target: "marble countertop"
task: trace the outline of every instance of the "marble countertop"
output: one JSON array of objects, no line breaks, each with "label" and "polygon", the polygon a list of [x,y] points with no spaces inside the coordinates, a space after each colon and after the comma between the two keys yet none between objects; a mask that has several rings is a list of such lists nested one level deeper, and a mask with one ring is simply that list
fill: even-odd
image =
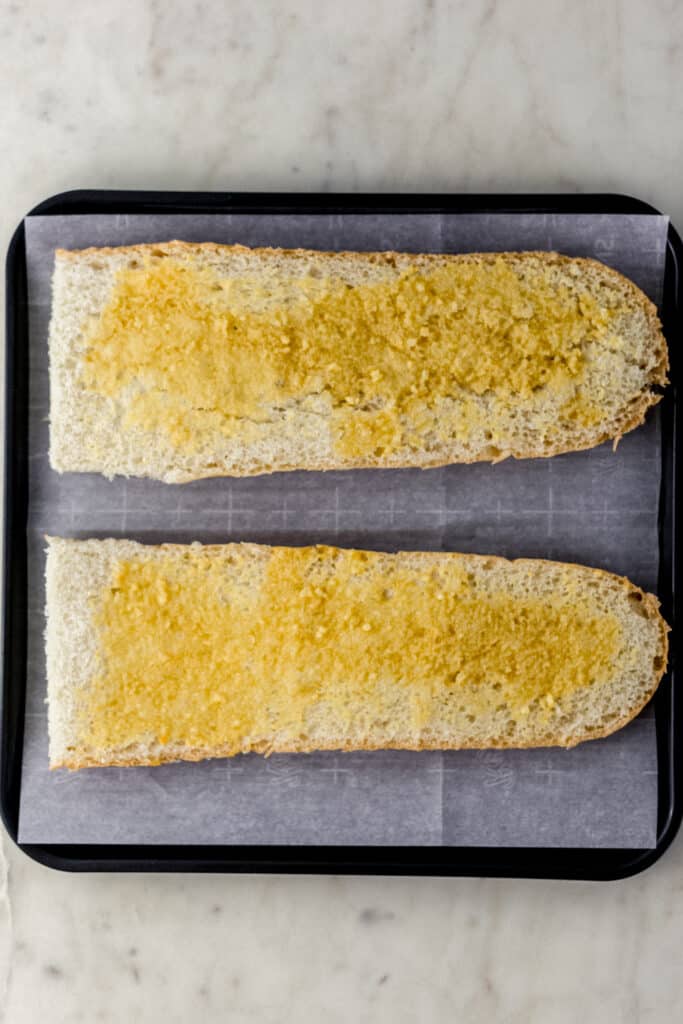
[{"label": "marble countertop", "polygon": [[[2,140],[0,230],[4,247],[22,214],[47,195],[75,187],[409,191],[617,191],[639,196],[665,211],[682,228],[683,4],[624,0],[597,6],[587,1],[484,0],[480,3],[421,0],[212,2],[122,0],[108,5],[79,0],[0,1],[0,127]],[[647,1024],[679,1019],[683,1002],[683,835],[656,867],[629,882],[602,884],[491,880],[61,875],[30,862],[4,835],[0,893],[0,1013],[7,1022],[221,1021],[242,1022],[503,1022],[507,1024],[592,1024],[599,1021]]]}]

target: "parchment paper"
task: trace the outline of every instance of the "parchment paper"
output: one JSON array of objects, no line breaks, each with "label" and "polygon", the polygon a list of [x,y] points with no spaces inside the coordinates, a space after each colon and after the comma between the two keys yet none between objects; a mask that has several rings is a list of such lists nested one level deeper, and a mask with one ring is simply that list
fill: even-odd
[{"label": "parchment paper", "polygon": [[660,481],[660,427],[656,412],[613,453],[610,446],[544,460],[417,470],[281,474],[241,480],[222,479],[172,486],[146,481],[52,472],[48,463],[48,387],[47,336],[53,249],[179,239],[326,248],[474,251],[553,248],[569,254],[594,256],[626,273],[659,303],[664,268],[667,219],[649,216],[439,215],[35,217],[26,221],[30,312],[30,526],[28,687],[19,833],[22,842],[143,843],[609,846],[655,846],[657,777],[654,720],[649,710],[615,736],[570,750],[424,753],[399,752],[258,756],[150,768],[48,772],[44,652],[44,534],[130,537],[149,542],[246,540],[285,544],[325,542],[389,550],[415,548],[554,558],[584,563],[626,574],[645,588],[656,590],[658,566],[657,511]]}]

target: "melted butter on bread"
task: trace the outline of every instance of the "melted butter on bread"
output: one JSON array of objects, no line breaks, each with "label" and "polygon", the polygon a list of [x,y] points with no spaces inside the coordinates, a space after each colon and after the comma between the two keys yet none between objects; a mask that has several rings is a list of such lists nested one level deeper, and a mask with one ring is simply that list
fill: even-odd
[{"label": "melted butter on bread", "polygon": [[[248,437],[250,426],[276,419],[294,402],[316,402],[327,412],[333,450],[343,460],[379,458],[451,439],[465,439],[486,425],[495,446],[498,415],[509,415],[510,406],[545,390],[563,396],[562,417],[583,427],[600,422],[600,405],[580,393],[589,348],[606,360],[621,344],[612,327],[621,310],[615,295],[603,299],[559,285],[541,266],[532,273],[520,273],[502,259],[403,267],[378,280],[349,284],[339,277],[305,274],[265,284],[255,276],[226,276],[189,258],[159,258],[146,254],[140,266],[121,268],[107,303],[88,334],[81,379],[84,387],[103,396],[125,398],[124,426],[165,434],[180,451],[195,452],[217,434]],[[492,409],[484,413],[477,399],[490,396]]]},{"label": "melted butter on bread", "polygon": [[435,721],[445,725],[465,707],[476,716],[506,705],[513,717],[524,717],[531,707],[551,719],[567,696],[618,676],[620,663],[627,664],[619,621],[578,589],[573,567],[566,567],[548,595],[487,589],[468,569],[466,557],[442,555],[434,564],[410,562],[411,557],[329,548],[272,548],[258,563],[238,545],[211,549],[195,546],[157,558],[135,557],[113,561],[109,583],[92,601],[93,622],[98,631],[99,670],[80,713],[80,737],[86,747],[122,749],[133,743],[184,744],[199,748],[228,748],[234,754],[267,736],[304,734],[308,718],[322,709],[338,723],[381,723],[407,707],[412,730],[419,731]]}]

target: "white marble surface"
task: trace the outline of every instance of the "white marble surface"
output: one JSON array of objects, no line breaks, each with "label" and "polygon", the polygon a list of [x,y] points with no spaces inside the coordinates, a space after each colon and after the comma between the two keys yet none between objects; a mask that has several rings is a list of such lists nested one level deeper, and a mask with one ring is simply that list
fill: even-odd
[{"label": "white marble surface", "polygon": [[[681,172],[683,153],[683,5],[671,0],[591,3],[586,0],[488,0],[482,3],[399,0],[185,2],[178,0],[28,0],[12,3],[0,2],[1,241],[4,246],[22,214],[48,194],[74,187],[469,190],[615,190],[639,195],[666,211],[683,227]],[[0,1004],[7,1022],[221,1021],[494,1022],[529,1024],[675,1022],[683,1009],[683,837],[653,870],[629,882],[601,885],[510,881],[58,875],[29,862],[5,837],[0,923]]]}]

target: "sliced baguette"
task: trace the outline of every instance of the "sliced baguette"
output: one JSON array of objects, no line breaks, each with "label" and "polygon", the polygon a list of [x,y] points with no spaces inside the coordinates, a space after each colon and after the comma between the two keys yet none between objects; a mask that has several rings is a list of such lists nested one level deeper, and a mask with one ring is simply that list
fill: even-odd
[{"label": "sliced baguette", "polygon": [[[588,448],[618,437],[641,424],[649,407],[659,401],[658,389],[665,384],[669,358],[654,305],[633,283],[600,262],[543,252],[457,255],[378,253],[332,253],[173,242],[117,248],[56,252],[53,280],[53,305],[50,332],[51,427],[50,460],[57,471],[90,471],[180,482],[211,476],[242,476],[293,469],[321,470],[372,467],[427,467],[463,462],[539,457]],[[583,371],[564,384],[534,386],[521,393],[469,387],[467,378],[440,395],[420,391],[420,357],[405,356],[405,376],[393,381],[394,390],[366,400],[351,396],[352,415],[330,383],[335,370],[321,364],[314,373],[315,383],[296,394],[271,392],[245,416],[229,407],[205,410],[206,401],[180,408],[162,370],[154,380],[143,373],[114,393],[99,390],[83,375],[98,325],[116,291],[120,273],[170,262],[212,276],[217,294],[225,282],[256,282],[260,294],[246,315],[256,315],[265,305],[284,309],[300,299],[301,280],[319,280],[348,287],[350,296],[375,283],[393,287],[401,276],[414,271],[426,278],[444,268],[478,267],[483,281],[505,268],[522,283],[525,309],[505,307],[506,298],[493,299],[484,315],[494,314],[490,341],[506,336],[536,316],[534,288],[549,287],[579,310],[585,295],[600,309],[616,311],[607,336],[598,340],[587,325],[579,343]],[[190,439],[182,442],[151,419],[130,417],[134,401],[149,400],[166,409]],[[374,335],[371,315],[365,321],[368,374],[381,360],[388,338]],[[334,427],[341,408],[348,431],[358,426],[360,441],[340,449]],[[454,361],[466,339],[458,326],[446,329],[449,356],[439,362],[441,367]],[[412,346],[419,318],[406,328],[395,325],[392,347]],[[264,371],[270,354],[264,350],[262,366],[249,364],[245,371],[248,385]],[[183,330],[171,321],[169,328],[184,352]],[[488,356],[486,336],[475,348],[475,360]],[[404,396],[416,388],[420,398],[407,407]],[[374,415],[388,417],[381,430],[377,432]],[[211,424],[231,423],[228,431]]]},{"label": "sliced baguette", "polygon": [[[228,756],[243,752],[302,752],[318,750],[437,749],[566,746],[608,735],[631,720],[653,695],[667,664],[667,629],[655,597],[610,573],[570,564],[445,553],[380,554],[328,548],[283,549],[251,544],[148,546],[125,540],[71,540],[50,537],[47,560],[47,660],[51,767],[127,766]],[[588,649],[577,648],[573,621],[589,608]],[[107,607],[124,621],[124,649],[109,646],[118,621],[102,617]],[[182,590],[199,579],[215,596]],[[251,718],[239,726],[244,700],[251,701]],[[601,646],[610,629],[619,640],[615,647]],[[462,618],[463,610],[483,608],[479,618]],[[522,646],[530,635],[539,649],[525,651]],[[197,728],[212,731],[212,742],[197,734]],[[298,587],[291,567],[305,575]],[[251,626],[269,652],[260,651]],[[189,619],[184,597],[194,606]],[[128,615],[135,624],[128,639]],[[153,583],[136,590],[144,577]]]}]

